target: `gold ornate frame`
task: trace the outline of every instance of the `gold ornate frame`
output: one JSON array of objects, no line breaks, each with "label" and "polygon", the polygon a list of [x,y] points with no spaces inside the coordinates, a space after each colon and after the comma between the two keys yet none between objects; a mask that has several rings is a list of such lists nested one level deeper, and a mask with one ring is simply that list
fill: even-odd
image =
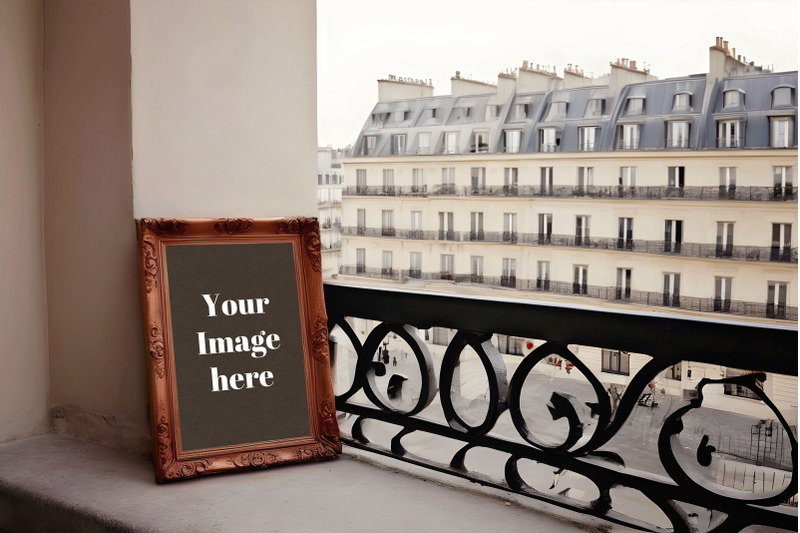
[{"label": "gold ornate frame", "polygon": [[[140,251],[140,273],[150,397],[150,417],[156,479],[160,482],[223,472],[265,468],[293,463],[334,459],[341,450],[329,362],[328,332],[321,273],[321,250],[318,221],[314,218],[264,219],[156,219],[144,218],[138,224]],[[169,298],[166,265],[166,246],[173,244],[189,245],[293,242],[298,253],[294,253],[295,269],[299,278],[300,319],[311,435],[307,437],[273,440],[183,452],[180,446],[180,426],[178,416],[174,351],[169,313]]]}]

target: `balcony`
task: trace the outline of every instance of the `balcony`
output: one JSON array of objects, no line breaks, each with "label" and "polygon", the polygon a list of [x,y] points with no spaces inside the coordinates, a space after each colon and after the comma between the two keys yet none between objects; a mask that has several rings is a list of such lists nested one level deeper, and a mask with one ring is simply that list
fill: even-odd
[{"label": "balcony", "polygon": [[721,200],[762,202],[767,201],[776,201],[797,202],[797,187],[787,186],[770,187],[742,186],[623,186],[617,185],[559,186],[505,185],[501,186],[493,185],[476,188],[452,184],[434,185],[429,192],[426,186],[397,186],[386,191],[382,186],[366,186],[346,187],[342,193],[346,196],[480,196],[534,198],[544,197],[563,198],[577,197],[611,199],[618,198],[644,200],[659,200],[675,198],[686,200],[715,201]]},{"label": "balcony", "polygon": [[[618,524],[642,531],[701,531],[695,525],[712,523],[717,531],[738,531],[752,524],[795,531],[797,520],[796,495],[796,412],[784,414],[758,383],[797,375],[796,328],[604,311],[599,309],[360,288],[329,284],[325,287],[340,425],[345,444],[386,458],[470,481],[517,496],[545,502],[607,522],[612,532]],[[720,365],[761,372],[720,379],[710,376],[685,390],[693,401],[658,391],[664,371],[682,360],[692,353],[697,367]],[[630,364],[629,376],[600,371],[600,350],[646,355],[643,365]],[[502,354],[492,341],[494,334],[534,340],[523,357]],[[743,416],[731,402],[757,404],[766,415]],[[423,340],[423,331],[433,327],[451,329],[450,335],[432,337],[444,346]],[[374,362],[375,352],[384,344],[398,365]],[[725,395],[732,386],[749,391],[758,399]],[[739,439],[761,439],[759,448],[735,447]],[[355,335],[350,317],[358,317],[362,335]],[[597,367],[582,361],[597,351]],[[535,523],[531,531],[551,531]]]},{"label": "balcony", "polygon": [[[489,288],[504,287],[515,288],[519,291],[538,292],[547,292],[556,295],[578,295],[605,301],[653,307],[670,307],[687,311],[705,313],[716,313],[720,312],[740,316],[798,321],[798,307],[792,306],[735,300],[717,300],[713,298],[689,296],[658,291],[631,290],[623,299],[617,297],[618,287],[574,283],[569,281],[519,278],[515,276],[491,276],[483,275],[480,280],[473,279],[470,274],[453,273],[448,271],[449,278],[443,278],[441,272],[428,272],[418,270],[412,271],[395,272],[391,279],[403,283],[409,279],[432,280],[446,279],[458,283],[464,282],[477,283]],[[358,266],[342,266],[341,274],[373,278],[382,277],[374,272],[381,269],[367,269],[359,270]]]}]

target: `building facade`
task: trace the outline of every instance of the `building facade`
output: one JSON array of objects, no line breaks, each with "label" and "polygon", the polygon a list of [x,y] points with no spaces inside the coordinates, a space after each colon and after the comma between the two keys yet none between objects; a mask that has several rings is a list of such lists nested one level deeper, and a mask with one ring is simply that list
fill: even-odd
[{"label": "building facade", "polygon": [[410,283],[460,284],[460,290],[516,290],[534,299],[591,299],[583,303],[639,305],[671,312],[727,313],[757,319],[794,321],[797,317],[797,189],[795,181],[797,153],[797,72],[773,73],[740,60],[720,37],[710,49],[709,73],[659,81],[627,58],[612,63],[610,75],[592,80],[570,66],[562,76],[526,63],[515,73],[501,73],[495,86],[454,76],[450,96],[433,96],[429,82],[392,78],[379,81],[379,100],[358,137],[350,157],[344,161],[345,185],[342,218],[342,275]]},{"label": "building facade", "polygon": [[334,149],[330,146],[317,148],[317,165],[318,173],[317,180],[318,210],[322,255],[323,278],[328,278],[337,273],[341,266],[340,252],[341,248],[341,204],[344,179],[344,173],[342,169],[342,160],[348,149]]}]

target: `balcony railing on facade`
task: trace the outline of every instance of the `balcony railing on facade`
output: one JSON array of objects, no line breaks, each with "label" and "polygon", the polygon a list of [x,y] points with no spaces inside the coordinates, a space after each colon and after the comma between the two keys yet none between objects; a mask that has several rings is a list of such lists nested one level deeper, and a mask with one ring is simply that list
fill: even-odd
[{"label": "balcony railing on facade", "polygon": [[403,283],[415,280],[429,281],[444,280],[459,283],[472,283],[495,288],[510,288],[522,291],[581,296],[620,303],[673,308],[696,312],[711,313],[717,312],[750,317],[771,318],[793,321],[798,320],[798,308],[781,303],[765,303],[715,298],[688,296],[669,292],[632,290],[614,286],[605,286],[554,280],[547,278],[531,279],[519,278],[514,274],[495,276],[489,276],[482,273],[458,273],[447,271],[425,272],[420,269],[404,270],[393,270],[391,276],[387,276],[380,270],[350,266],[341,267],[341,274],[389,279]]},{"label": "balcony railing on facade", "polygon": [[585,186],[545,186],[526,185],[512,186],[508,185],[475,187],[446,184],[437,184],[430,186],[394,186],[388,189],[381,186],[364,186],[346,187],[343,194],[350,196],[420,196],[424,197],[439,196],[478,196],[528,198],[550,197],[557,198],[575,198],[579,197],[609,199],[645,199],[654,200],[674,198],[709,201],[720,200],[751,201],[782,201],[797,202],[798,187],[789,186],[766,187],[748,186],[686,186],[682,187],[654,186],[591,185]]},{"label": "balcony railing on facade", "polygon": [[[796,413],[783,413],[761,385],[780,374],[797,377],[796,328],[611,311],[564,305],[359,288],[329,284],[325,286],[333,374],[347,379],[336,388],[336,402],[343,439],[348,445],[593,516],[644,531],[739,531],[752,525],[795,530],[797,522],[797,429],[786,420]],[[688,358],[695,364],[743,369],[740,375],[691,382],[690,401],[651,402],[664,373]],[[735,408],[710,408],[705,403],[717,386],[732,400],[757,403],[770,414],[761,420],[739,416]],[[731,448],[732,435],[718,430],[743,419],[742,438],[759,439],[759,447]],[[497,335],[529,341],[526,355],[503,355]],[[585,363],[584,346],[617,360],[619,367]],[[630,354],[646,354],[644,366],[629,365]],[[357,335],[352,318],[366,319]],[[575,395],[577,382],[584,383],[579,400]],[[481,382],[483,389],[470,390],[472,382]],[[626,386],[614,385],[620,377],[627,380]]]},{"label": "balcony railing on facade", "polygon": [[666,254],[678,256],[704,258],[715,258],[742,261],[777,262],[798,263],[798,249],[789,247],[726,245],[711,243],[697,243],[587,236],[558,234],[476,231],[412,230],[389,228],[342,227],[342,236],[391,237],[405,239],[432,240],[443,240],[459,242],[472,242],[516,244],[530,246],[559,246],[591,249],[616,250],[652,254]]}]

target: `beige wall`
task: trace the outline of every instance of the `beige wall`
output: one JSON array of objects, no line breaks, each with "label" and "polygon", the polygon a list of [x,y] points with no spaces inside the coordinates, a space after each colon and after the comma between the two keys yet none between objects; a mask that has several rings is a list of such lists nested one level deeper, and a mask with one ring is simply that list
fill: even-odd
[{"label": "beige wall", "polygon": [[316,214],[316,88],[316,13],[314,0],[227,1],[223,0],[139,0],[131,4],[131,18],[134,217],[268,217]]},{"label": "beige wall", "polygon": [[43,40],[42,3],[26,0],[3,0],[0,5],[0,117],[0,193],[0,292],[2,299],[0,306],[0,338],[4,339],[0,355],[0,443],[46,430],[47,381],[47,330],[44,285],[42,206],[43,174],[41,157],[42,133],[42,46]]},{"label": "beige wall", "polygon": [[147,400],[137,276],[136,234],[133,219],[131,183],[129,2],[45,0],[45,133],[44,138],[45,184],[45,225],[50,353],[51,408],[56,429],[116,446],[139,448],[148,445]]}]

